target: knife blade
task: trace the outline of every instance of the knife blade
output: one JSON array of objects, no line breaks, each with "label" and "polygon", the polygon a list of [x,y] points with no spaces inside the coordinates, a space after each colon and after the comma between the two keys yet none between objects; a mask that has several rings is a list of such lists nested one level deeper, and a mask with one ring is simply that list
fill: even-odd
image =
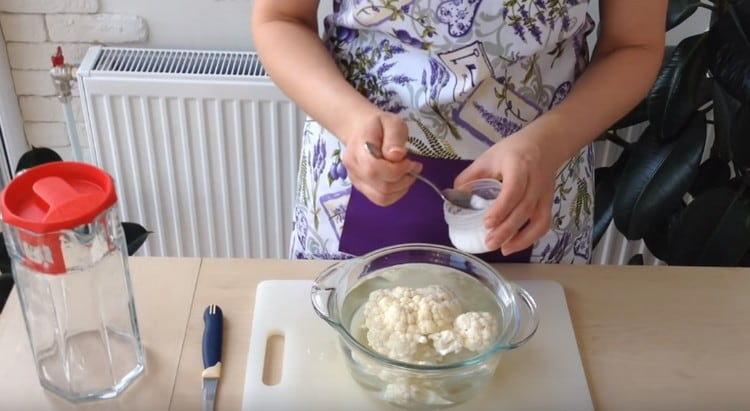
[{"label": "knife blade", "polygon": [[202,411],[213,411],[216,396],[216,392],[221,372],[222,335],[223,333],[223,314],[221,308],[216,305],[210,305],[205,310],[203,315],[204,323],[204,330],[202,342],[202,351],[203,367],[202,378],[203,382],[202,387]]}]

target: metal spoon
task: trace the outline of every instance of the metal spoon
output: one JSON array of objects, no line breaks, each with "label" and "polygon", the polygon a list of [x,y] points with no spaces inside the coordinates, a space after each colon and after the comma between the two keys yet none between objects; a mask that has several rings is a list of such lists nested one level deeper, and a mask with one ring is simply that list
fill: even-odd
[{"label": "metal spoon", "polygon": [[[423,176],[417,173],[410,172],[409,174],[430,187],[445,201],[459,207],[466,209],[476,209],[471,203],[472,194],[458,189],[449,188],[442,190],[431,181]],[[366,150],[376,159],[384,159],[382,152],[378,147],[366,141],[365,146]]]}]

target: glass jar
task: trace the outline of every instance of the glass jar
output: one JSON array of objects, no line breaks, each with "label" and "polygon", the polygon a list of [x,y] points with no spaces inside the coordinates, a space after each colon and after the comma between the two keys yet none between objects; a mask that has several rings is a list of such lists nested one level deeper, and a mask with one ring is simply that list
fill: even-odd
[{"label": "glass jar", "polygon": [[[538,326],[535,301],[526,291],[502,278],[493,268],[478,258],[447,247],[423,244],[408,244],[378,250],[364,256],[336,264],[318,276],[312,287],[312,302],[315,312],[340,334],[340,344],[350,374],[354,380],[375,398],[403,408],[418,409],[446,408],[462,403],[476,396],[492,377],[504,351],[519,347],[531,338]],[[423,284],[415,284],[414,278],[403,278],[403,282],[390,282],[387,287],[439,284],[446,274],[457,275],[460,281],[478,282],[492,296],[499,333],[489,348],[461,361],[432,364],[417,364],[390,359],[372,350],[355,335],[356,331],[348,300],[353,291],[366,281],[380,278],[385,269],[419,267]]]},{"label": "glass jar", "polygon": [[482,254],[492,251],[485,243],[488,231],[485,227],[484,222],[489,206],[499,195],[502,185],[500,181],[493,179],[481,179],[467,183],[457,189],[468,192],[482,199],[485,206],[479,209],[466,209],[444,201],[444,218],[449,227],[449,236],[453,245],[460,250],[473,254]]},{"label": "glass jar", "polygon": [[91,165],[65,162],[56,162],[32,168],[12,180],[0,197],[5,237],[12,263],[12,269],[40,382],[44,388],[71,401],[112,398],[120,393],[143,372],[145,364],[134,304],[124,236],[118,215],[113,182],[107,174]]}]

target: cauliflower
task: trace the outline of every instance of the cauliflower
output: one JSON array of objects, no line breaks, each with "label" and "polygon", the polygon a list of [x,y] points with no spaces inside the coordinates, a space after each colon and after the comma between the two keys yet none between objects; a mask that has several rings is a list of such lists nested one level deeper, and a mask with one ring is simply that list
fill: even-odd
[{"label": "cauliflower", "polygon": [[367,357],[362,355],[355,351],[351,351],[352,359],[361,369],[364,373],[376,377],[385,383],[377,395],[384,401],[403,407],[407,407],[414,403],[422,403],[432,405],[450,405],[454,403],[443,398],[437,393],[434,381],[427,377],[420,376],[412,373],[386,368]]},{"label": "cauliflower", "polygon": [[463,349],[478,352],[483,351],[489,347],[497,336],[497,324],[491,314],[484,312],[468,312],[458,316],[454,321],[453,328],[429,335],[429,339],[432,340],[433,346],[435,350],[440,356],[444,356],[454,353],[458,353]]},{"label": "cauliflower", "polygon": [[370,294],[364,308],[365,325],[368,343],[373,350],[390,358],[402,361],[430,361],[434,355],[434,350],[429,349],[427,336],[451,327],[456,317],[460,314],[461,306],[456,296],[449,289],[435,285],[417,289],[402,287],[375,290]]},{"label": "cauliflower", "polygon": [[498,333],[497,323],[492,315],[486,312],[468,312],[458,316],[454,322],[454,331],[460,335],[463,347],[471,351],[480,352],[488,348],[494,341]]},{"label": "cauliflower", "polygon": [[462,340],[458,334],[451,329],[445,330],[438,333],[431,334],[428,338],[432,341],[435,351],[441,356],[445,356],[454,353],[459,353],[463,348]]},{"label": "cauliflower", "polygon": [[[498,325],[494,316],[487,312],[462,312],[460,301],[452,291],[442,286],[433,285],[422,288],[397,287],[372,291],[363,309],[364,327],[366,331],[367,343],[372,350],[391,359],[422,365],[439,363],[446,355],[460,353],[465,350],[479,352],[489,348],[498,335]],[[431,381],[422,379],[377,365],[371,360],[353,352],[353,359],[369,373],[377,377],[386,384],[380,394],[382,399],[397,405],[406,406],[413,402],[438,405],[449,405],[453,403],[441,397],[432,385]]]},{"label": "cauliflower", "polygon": [[382,399],[387,402],[403,406],[407,405],[417,397],[419,388],[418,385],[403,381],[399,381],[399,382],[388,384],[382,392]]},{"label": "cauliflower", "polygon": [[452,291],[442,286],[433,285],[423,288],[415,288],[399,287],[375,290],[371,293],[364,307],[364,326],[367,330],[367,340],[370,347],[375,351],[389,358],[407,362],[426,364],[438,362],[443,356],[460,352],[464,349],[477,352],[487,349],[497,336],[498,328],[494,317],[488,312],[469,312],[461,314],[462,308],[458,299]]},{"label": "cauliflower", "polygon": [[455,319],[461,312],[461,306],[459,301],[453,292],[446,288],[441,286],[432,285],[425,288],[416,289],[415,291],[419,297],[416,300],[418,306],[417,317],[417,326],[420,333],[425,334],[430,334],[438,332],[450,327]]},{"label": "cauliflower", "polygon": [[423,384],[417,381],[406,380],[388,384],[382,392],[381,397],[385,401],[399,406],[406,407],[413,403],[417,403],[440,406],[454,405],[454,403],[440,396],[433,390],[426,386],[430,384]]}]

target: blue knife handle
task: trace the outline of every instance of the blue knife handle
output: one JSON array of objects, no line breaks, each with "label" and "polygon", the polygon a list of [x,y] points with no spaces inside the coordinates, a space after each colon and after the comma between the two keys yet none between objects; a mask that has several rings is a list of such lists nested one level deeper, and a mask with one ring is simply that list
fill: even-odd
[{"label": "blue knife handle", "polygon": [[223,325],[223,317],[222,310],[217,305],[210,305],[204,312],[203,316],[205,328],[204,329],[202,344],[202,353],[204,370],[221,362]]}]

